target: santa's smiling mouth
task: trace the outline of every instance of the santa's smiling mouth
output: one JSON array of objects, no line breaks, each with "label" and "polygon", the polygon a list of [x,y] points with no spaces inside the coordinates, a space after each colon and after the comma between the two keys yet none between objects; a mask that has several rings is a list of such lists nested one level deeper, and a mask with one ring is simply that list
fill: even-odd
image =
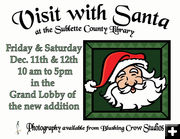
[{"label": "santa's smiling mouth", "polygon": [[136,89],[133,85],[131,88],[131,92],[134,93],[136,92]]}]

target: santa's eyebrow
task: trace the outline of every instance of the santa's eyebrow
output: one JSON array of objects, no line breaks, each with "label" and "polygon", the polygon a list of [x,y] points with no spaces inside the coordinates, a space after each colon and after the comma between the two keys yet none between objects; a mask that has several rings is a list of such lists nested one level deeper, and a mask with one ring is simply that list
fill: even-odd
[{"label": "santa's eyebrow", "polygon": [[132,68],[129,73],[135,73],[133,72],[138,73],[138,70],[136,68]]},{"label": "santa's eyebrow", "polygon": [[118,75],[119,76],[127,74],[124,72],[126,71],[121,71]]}]

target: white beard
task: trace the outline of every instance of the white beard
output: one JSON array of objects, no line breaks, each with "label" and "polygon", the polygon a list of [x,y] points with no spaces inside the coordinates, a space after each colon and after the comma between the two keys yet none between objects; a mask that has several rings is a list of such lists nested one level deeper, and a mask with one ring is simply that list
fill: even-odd
[{"label": "white beard", "polygon": [[143,106],[147,106],[151,104],[152,104],[152,102],[159,98],[162,93],[161,91],[165,88],[165,79],[155,78],[150,78],[152,79],[144,79],[143,84],[141,85],[137,85],[135,86],[136,90],[135,93],[132,93],[131,91],[131,87],[127,87],[124,89],[119,89],[119,88],[116,83],[111,84],[108,88],[104,97],[110,101],[107,101],[116,107],[122,107],[122,109],[133,109],[137,107],[139,109]]}]

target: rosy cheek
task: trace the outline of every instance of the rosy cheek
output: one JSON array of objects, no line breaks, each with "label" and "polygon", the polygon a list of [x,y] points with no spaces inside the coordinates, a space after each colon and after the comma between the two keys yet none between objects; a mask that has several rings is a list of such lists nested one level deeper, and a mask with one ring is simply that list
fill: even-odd
[{"label": "rosy cheek", "polygon": [[119,88],[123,88],[126,87],[125,82],[125,80],[121,80],[123,81],[118,82],[118,86]]},{"label": "rosy cheek", "polygon": [[138,84],[142,84],[143,82],[142,78],[141,77],[137,77],[139,78],[136,78],[136,80]]},{"label": "rosy cheek", "polygon": [[117,77],[116,79],[116,83],[118,83],[120,79],[120,77]]}]

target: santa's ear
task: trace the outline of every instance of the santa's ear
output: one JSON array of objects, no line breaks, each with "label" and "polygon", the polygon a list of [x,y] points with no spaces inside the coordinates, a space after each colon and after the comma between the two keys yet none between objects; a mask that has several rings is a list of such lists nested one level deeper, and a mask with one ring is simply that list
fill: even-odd
[{"label": "santa's ear", "polygon": [[84,85],[87,92],[93,92],[98,88],[94,87],[96,86],[96,82],[93,81],[89,81]]}]

